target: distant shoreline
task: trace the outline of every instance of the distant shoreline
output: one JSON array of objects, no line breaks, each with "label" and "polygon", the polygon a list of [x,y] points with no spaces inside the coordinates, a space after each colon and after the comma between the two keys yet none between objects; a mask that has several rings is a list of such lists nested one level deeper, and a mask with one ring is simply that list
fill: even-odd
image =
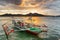
[{"label": "distant shoreline", "polygon": [[23,15],[17,16],[1,16],[0,14],[0,17],[60,17],[60,16],[27,16]]},{"label": "distant shoreline", "polygon": [[11,14],[5,13],[7,14],[0,15],[0,17],[32,17],[30,16],[37,17],[60,17],[60,15],[55,16],[51,15],[46,15],[35,13],[30,13],[25,15],[21,14]]}]

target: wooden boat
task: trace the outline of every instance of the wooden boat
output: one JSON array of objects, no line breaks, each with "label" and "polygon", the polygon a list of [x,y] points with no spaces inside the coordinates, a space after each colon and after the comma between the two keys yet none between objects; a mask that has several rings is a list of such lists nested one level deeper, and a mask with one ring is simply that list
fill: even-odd
[{"label": "wooden boat", "polygon": [[[14,20],[12,20],[13,23],[15,28],[19,29],[21,31],[25,31],[31,34],[36,35],[37,35],[42,32],[41,28],[35,27],[29,27],[29,28],[26,26],[21,26]],[[47,32],[46,29],[45,32]]]}]

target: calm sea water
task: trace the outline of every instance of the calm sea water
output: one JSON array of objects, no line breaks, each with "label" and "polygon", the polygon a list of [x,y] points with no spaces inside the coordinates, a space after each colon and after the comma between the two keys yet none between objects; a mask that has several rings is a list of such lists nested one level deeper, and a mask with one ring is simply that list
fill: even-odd
[{"label": "calm sea water", "polygon": [[[48,26],[48,32],[47,32],[48,37],[47,38],[43,40],[60,40],[60,17],[38,17],[38,19],[36,19],[38,21],[38,19],[40,19],[40,21],[39,22],[41,22],[40,24],[42,23],[42,24],[46,24]],[[11,28],[13,25],[11,20],[12,19],[11,17],[0,17],[0,40],[6,40],[6,36],[3,30],[2,26],[5,22],[7,24],[10,25]],[[10,40],[28,40],[29,39],[29,40],[32,40],[33,39],[34,40],[34,38],[37,38],[38,37],[32,36],[31,34],[30,37],[27,36],[27,35],[24,35],[24,34],[26,34],[26,33],[24,33],[22,31],[23,35],[21,33],[18,32],[11,33],[10,38],[9,38]],[[15,17],[15,19],[22,19],[20,17]],[[41,40],[41,39],[35,39],[35,40]],[[23,36],[26,36],[26,37],[23,37]],[[24,19],[26,18],[24,17]],[[23,39],[20,39],[23,38]],[[29,35],[29,34],[28,34]],[[22,35],[22,36],[21,36]],[[31,36],[32,36],[32,37]],[[28,37],[28,38],[27,37]],[[30,39],[29,38],[30,38]]]}]

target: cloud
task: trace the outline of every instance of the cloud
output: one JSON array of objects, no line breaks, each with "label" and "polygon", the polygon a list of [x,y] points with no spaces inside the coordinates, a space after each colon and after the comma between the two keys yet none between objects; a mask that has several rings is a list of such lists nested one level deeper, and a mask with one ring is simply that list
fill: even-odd
[{"label": "cloud", "polygon": [[21,0],[0,0],[0,2],[3,2],[4,1],[8,3],[17,4],[19,4],[23,1]]},{"label": "cloud", "polygon": [[[46,6],[41,8],[45,9],[44,12],[50,15],[60,15],[60,0],[56,0],[51,3],[46,4],[43,6]],[[47,10],[47,11],[46,12],[46,10]]]},{"label": "cloud", "polygon": [[0,10],[12,10],[19,9],[18,5],[15,4],[10,2],[10,3],[6,0],[7,1],[3,0],[0,0]]},{"label": "cloud", "polygon": [[26,0],[24,5],[26,5],[26,7],[22,7],[19,5],[21,5],[23,1],[21,0],[0,0],[0,10],[3,10],[1,9],[6,10],[4,9],[9,10],[7,9],[14,10],[19,10],[23,9],[24,12],[24,9],[28,9],[32,10],[34,8],[30,8],[28,7],[33,7],[37,5],[37,8],[35,9],[34,7],[35,11],[36,9],[42,10],[41,11],[40,10],[41,14],[50,15],[60,15],[60,0]]}]

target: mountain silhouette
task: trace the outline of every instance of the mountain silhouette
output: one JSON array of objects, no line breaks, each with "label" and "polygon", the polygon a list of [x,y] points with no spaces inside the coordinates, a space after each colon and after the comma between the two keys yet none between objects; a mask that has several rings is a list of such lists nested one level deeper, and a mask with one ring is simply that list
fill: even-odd
[{"label": "mountain silhouette", "polygon": [[[9,13],[9,15],[7,12],[6,14],[0,15],[1,16],[39,16],[48,17],[52,16],[50,17],[56,17],[54,16],[50,15],[46,15],[35,13],[29,13],[25,15],[21,14],[13,14]],[[60,17],[60,15],[58,16],[57,17]]]},{"label": "mountain silhouette", "polygon": [[44,16],[44,15],[36,13],[30,13],[25,15],[29,16]]}]

